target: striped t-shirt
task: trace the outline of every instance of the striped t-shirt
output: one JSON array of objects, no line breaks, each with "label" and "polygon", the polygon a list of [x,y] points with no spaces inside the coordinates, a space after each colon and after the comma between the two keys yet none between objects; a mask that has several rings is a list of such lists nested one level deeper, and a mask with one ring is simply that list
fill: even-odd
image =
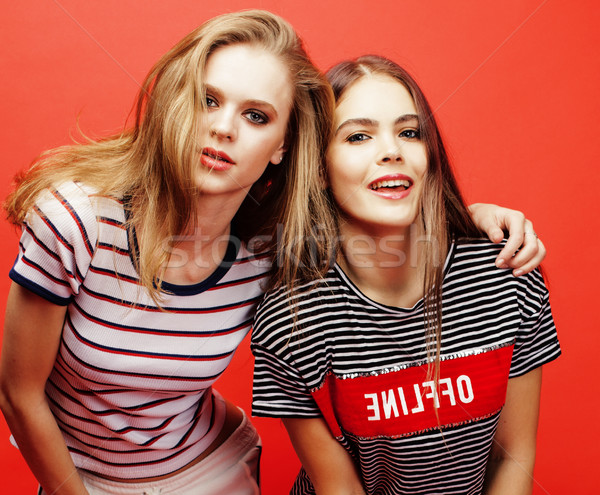
[{"label": "striped t-shirt", "polygon": [[[502,247],[482,240],[462,240],[452,245],[446,262],[443,285],[443,317],[440,370],[437,383],[428,373],[424,333],[423,299],[410,309],[382,305],[366,297],[337,265],[329,271],[323,283],[303,285],[291,298],[288,289],[280,289],[268,295],[259,307],[251,344],[255,359],[253,415],[276,417],[323,417],[333,434],[355,460],[368,494],[476,494],[481,492],[487,460],[505,398],[508,379],[522,375],[559,356],[560,350],[543,279],[538,271],[515,279],[509,270],[497,270],[493,261]],[[292,494],[312,494],[314,490],[306,473],[301,471],[292,490]]]},{"label": "striped t-shirt", "polygon": [[67,183],[43,196],[28,215],[21,238],[19,255],[10,274],[12,280],[52,302],[68,308],[57,358],[46,387],[48,400],[76,466],[103,475],[127,479],[160,476],[173,472],[195,459],[215,439],[224,422],[224,403],[211,386],[227,366],[251,325],[257,302],[261,299],[270,264],[267,255],[254,256],[231,238],[223,261],[208,279],[196,285],[179,286],[165,283],[166,294],[159,310],[139,281],[132,259],[122,201],[99,195],[79,184]]}]

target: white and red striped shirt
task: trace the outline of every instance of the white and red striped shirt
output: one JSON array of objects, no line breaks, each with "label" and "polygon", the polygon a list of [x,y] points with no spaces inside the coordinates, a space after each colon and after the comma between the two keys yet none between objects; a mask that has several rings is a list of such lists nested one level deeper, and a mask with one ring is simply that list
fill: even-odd
[{"label": "white and red striped shirt", "polygon": [[[505,397],[508,379],[522,375],[557,357],[560,351],[545,285],[539,271],[517,278],[508,270],[498,270],[493,262],[502,247],[485,240],[462,240],[452,246],[445,267],[443,286],[443,316],[440,371],[438,383],[428,374],[423,299],[410,309],[382,305],[366,297],[337,265],[331,269],[322,283],[307,284],[291,295],[285,288],[268,294],[258,310],[251,344],[255,359],[253,414],[259,416],[308,418],[323,417],[333,434],[355,460],[367,493],[381,495],[448,494],[475,495],[481,492],[488,457]],[[314,488],[305,472],[301,471],[291,494],[314,494]]]},{"label": "white and red striped shirt", "polygon": [[229,363],[236,349],[249,330],[270,268],[267,254],[254,256],[231,238],[222,264],[207,280],[195,285],[181,286],[165,283],[166,293],[160,310],[140,283],[132,261],[122,201],[100,196],[81,184],[65,183],[42,197],[29,215],[23,229],[18,257],[10,274],[12,280],[52,302],[68,307],[57,359],[46,388],[50,405],[77,467],[103,475],[127,479],[132,478],[162,476],[177,470],[196,458],[217,437],[224,420],[224,404],[211,386]]}]

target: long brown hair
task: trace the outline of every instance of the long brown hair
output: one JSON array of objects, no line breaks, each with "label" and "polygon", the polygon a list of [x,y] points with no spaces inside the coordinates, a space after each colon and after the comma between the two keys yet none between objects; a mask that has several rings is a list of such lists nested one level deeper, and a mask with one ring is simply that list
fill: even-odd
[{"label": "long brown hair", "polygon": [[424,251],[421,259],[424,264],[425,323],[428,356],[432,362],[434,354],[438,364],[441,341],[443,263],[453,237],[481,235],[468,211],[454,175],[434,114],[424,94],[416,82],[407,71],[395,63],[381,56],[370,55],[337,64],[326,73],[332,87],[337,102],[349,88],[360,79],[372,75],[383,75],[394,79],[406,88],[414,101],[418,116],[420,136],[425,145],[428,159],[428,166],[421,201],[421,227],[430,241],[422,244]]},{"label": "long brown hair", "polygon": [[[281,58],[288,68],[294,91],[293,103],[286,136],[287,151],[283,162],[276,166],[269,165],[261,178],[253,186],[234,219],[235,232],[244,242],[258,236],[265,241],[260,246],[273,250],[280,265],[276,278],[284,283],[296,279],[299,270],[312,271],[313,263],[301,261],[308,251],[304,246],[313,236],[312,224],[332,225],[331,215],[321,191],[324,150],[329,139],[334,101],[329,84],[311,62],[293,28],[283,19],[266,11],[250,10],[219,16],[208,21],[185,37],[158,61],[145,80],[138,95],[134,126],[118,135],[63,147],[44,153],[27,172],[17,177],[17,189],[6,199],[5,206],[10,222],[21,224],[42,190],[67,180],[80,181],[96,188],[99,193],[127,199],[131,231],[138,235],[139,251],[135,260],[142,285],[148,289],[155,301],[159,300],[161,268],[169,257],[164,243],[193,228],[198,215],[196,190],[193,180],[197,159],[197,141],[200,112],[205,109],[204,72],[208,58],[218,47],[242,43],[254,44]],[[318,243],[318,256],[328,258],[331,242]],[[312,205],[309,216],[305,210],[308,204]]]}]

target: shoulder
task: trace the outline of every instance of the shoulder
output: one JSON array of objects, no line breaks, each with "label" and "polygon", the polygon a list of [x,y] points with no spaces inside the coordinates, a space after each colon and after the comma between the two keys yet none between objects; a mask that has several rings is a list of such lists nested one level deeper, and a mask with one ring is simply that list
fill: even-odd
[{"label": "shoulder", "polygon": [[509,291],[517,297],[522,305],[526,304],[526,300],[534,300],[540,303],[547,297],[547,290],[541,270],[538,268],[527,274],[515,277],[510,269],[501,269],[495,266],[496,257],[504,246],[505,241],[495,244],[486,239],[458,238],[454,244],[448,262],[445,284],[450,286],[455,285],[473,291],[494,290],[498,295],[503,290]]},{"label": "shoulder", "polygon": [[452,244],[449,251],[444,269],[444,288],[447,292],[450,288],[459,287],[464,290],[478,284],[492,285],[504,281],[510,280],[507,275],[512,276],[510,270],[498,269],[495,265],[495,259],[504,244],[493,244],[489,240],[474,238],[456,238]]},{"label": "shoulder", "polygon": [[459,268],[477,270],[493,270],[494,272],[512,280],[516,280],[526,285],[535,281],[543,281],[543,277],[540,270],[536,269],[526,275],[518,277],[513,277],[511,269],[498,269],[495,264],[497,256],[504,247],[506,243],[506,239],[498,243],[492,243],[488,238],[457,238],[453,246],[454,253],[450,256],[449,264],[454,268]]},{"label": "shoulder", "polygon": [[505,240],[499,243],[493,243],[485,238],[469,238],[459,237],[454,242],[453,247],[452,264],[463,264],[467,263],[487,265],[494,264],[494,260],[505,244]]},{"label": "shoulder", "polygon": [[258,308],[258,313],[261,315],[282,311],[295,312],[302,315],[314,309],[331,304],[331,302],[337,300],[345,291],[345,285],[338,272],[335,268],[331,268],[322,278],[296,284],[292,287],[286,286],[279,286],[268,291]]},{"label": "shoulder", "polygon": [[253,344],[275,349],[289,341],[293,334],[294,341],[306,337],[321,329],[320,324],[325,316],[331,314],[331,309],[342,296],[341,282],[333,268],[321,279],[302,284],[292,288],[284,286],[273,289],[267,292],[263,300],[258,307],[252,337]]},{"label": "shoulder", "polygon": [[471,279],[476,279],[479,277],[489,277],[493,280],[498,281],[501,279],[510,280],[516,280],[510,269],[500,269],[496,266],[495,262],[498,255],[505,245],[505,241],[498,243],[493,243],[487,239],[477,238],[456,238],[452,245],[446,263],[445,269],[447,278],[457,278],[465,282]]},{"label": "shoulder", "polygon": [[259,304],[257,308],[252,336],[252,343],[256,345],[269,346],[276,334],[286,335],[290,333],[293,329],[295,322],[294,314],[297,313],[297,309],[301,294],[297,288],[292,289],[286,286],[281,286],[267,291],[263,299]]},{"label": "shoulder", "polygon": [[264,272],[270,270],[272,263],[272,252],[265,250],[257,252],[250,250],[247,245],[236,237],[231,236],[230,242],[236,247],[235,260],[235,265],[240,269],[245,269],[251,272],[253,271]]},{"label": "shoulder", "polygon": [[30,227],[34,229],[40,225],[53,231],[57,236],[62,237],[66,240],[80,238],[81,236],[92,244],[96,242],[98,235],[98,224],[102,221],[122,225],[126,222],[122,199],[100,195],[95,188],[79,182],[66,181],[43,191],[39,196],[33,208],[27,216],[26,221]]},{"label": "shoulder", "polygon": [[42,191],[37,198],[33,208],[28,212],[25,221],[29,229],[40,234],[46,232],[66,241],[74,239],[81,234],[88,238],[88,232],[96,221],[96,216],[88,192],[76,182],[68,181]]},{"label": "shoulder", "polygon": [[118,212],[123,216],[123,202],[117,198],[98,194],[97,189],[80,182],[67,181],[42,191],[35,202],[34,213],[56,221],[63,219],[75,219],[84,222],[96,219],[111,210]]}]

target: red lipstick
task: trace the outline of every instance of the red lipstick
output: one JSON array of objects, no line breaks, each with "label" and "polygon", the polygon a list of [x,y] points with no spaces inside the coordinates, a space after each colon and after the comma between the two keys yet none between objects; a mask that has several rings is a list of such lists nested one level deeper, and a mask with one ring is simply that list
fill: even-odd
[{"label": "red lipstick", "polygon": [[212,148],[207,147],[202,149],[200,160],[203,165],[207,167],[215,170],[222,171],[229,170],[235,163],[227,154],[221,151],[216,150]]}]

